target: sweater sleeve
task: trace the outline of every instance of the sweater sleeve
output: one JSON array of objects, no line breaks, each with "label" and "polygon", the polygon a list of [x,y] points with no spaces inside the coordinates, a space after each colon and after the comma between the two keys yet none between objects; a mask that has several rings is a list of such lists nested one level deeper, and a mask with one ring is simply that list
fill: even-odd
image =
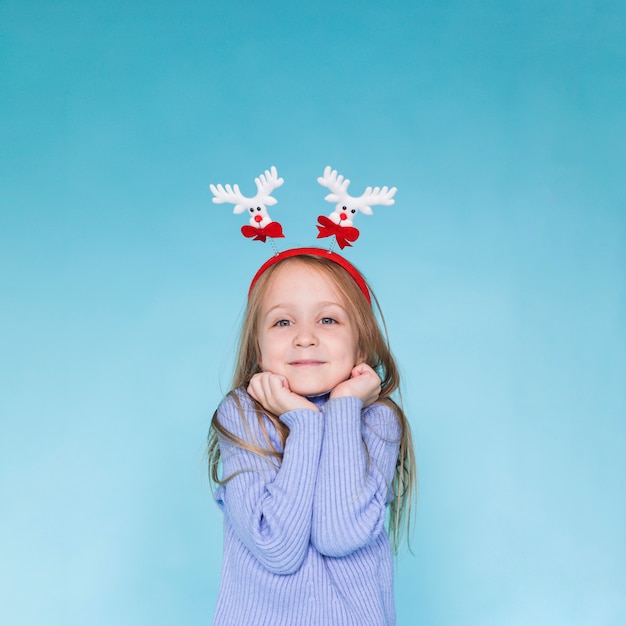
[{"label": "sweater sleeve", "polygon": [[[280,419],[291,428],[283,453],[283,459],[281,464],[271,457],[262,457],[220,436],[222,476],[227,481],[216,491],[216,500],[241,541],[264,567],[275,574],[291,574],[299,569],[306,555],[310,541],[313,496],[324,425],[322,413],[311,410],[296,410],[283,414]],[[266,447],[251,400],[247,394],[239,394],[243,412],[232,397],[227,397],[218,408],[218,420],[223,427],[242,440]]]},{"label": "sweater sleeve", "polygon": [[311,540],[318,551],[326,556],[337,557],[345,556],[369,544],[383,531],[387,504],[394,498],[391,487],[396,465],[401,435],[400,423],[391,408],[383,404],[372,405],[363,410],[360,399],[351,397],[330,400],[323,409],[325,416],[325,429],[319,465],[313,510]]}]

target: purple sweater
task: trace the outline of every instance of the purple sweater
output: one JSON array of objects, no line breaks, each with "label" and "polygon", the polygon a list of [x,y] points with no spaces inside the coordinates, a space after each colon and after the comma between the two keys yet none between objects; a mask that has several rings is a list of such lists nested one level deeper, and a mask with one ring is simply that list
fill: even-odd
[{"label": "purple sweater", "polygon": [[[310,398],[322,411],[296,410],[285,413],[279,418],[291,428],[283,452],[283,463],[251,453],[221,438],[222,477],[235,476],[216,491],[216,500],[224,514],[224,556],[214,626],[389,626],[395,624],[393,592],[392,552],[384,524],[387,505],[393,497],[390,485],[394,474],[401,432],[396,416],[387,405],[377,404],[364,409],[358,398],[329,399],[326,395]],[[245,391],[236,390],[245,415],[243,419],[232,395],[227,396],[218,407],[218,421],[237,437],[267,447],[249,396]],[[282,449],[274,426],[266,419],[266,426],[271,442],[278,450]]]}]

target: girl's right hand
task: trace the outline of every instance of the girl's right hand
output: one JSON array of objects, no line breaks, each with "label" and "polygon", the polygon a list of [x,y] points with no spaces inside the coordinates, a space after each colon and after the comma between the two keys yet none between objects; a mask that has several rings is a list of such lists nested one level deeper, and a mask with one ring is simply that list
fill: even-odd
[{"label": "girl's right hand", "polygon": [[250,396],[257,401],[267,410],[273,414],[279,416],[289,411],[299,409],[306,409],[319,411],[315,405],[304,397],[294,393],[290,389],[286,377],[265,371],[254,375],[251,379],[247,389]]}]

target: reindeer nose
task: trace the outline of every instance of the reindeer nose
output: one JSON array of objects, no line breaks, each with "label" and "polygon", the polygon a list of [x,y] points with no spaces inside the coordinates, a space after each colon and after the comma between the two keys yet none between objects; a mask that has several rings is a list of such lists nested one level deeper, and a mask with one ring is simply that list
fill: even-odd
[{"label": "reindeer nose", "polygon": [[339,215],[342,221],[347,219],[347,214],[343,212]]},{"label": "reindeer nose", "polygon": [[254,215],[254,220],[258,223],[260,223],[263,219],[264,218],[260,215],[256,215],[255,217]]}]

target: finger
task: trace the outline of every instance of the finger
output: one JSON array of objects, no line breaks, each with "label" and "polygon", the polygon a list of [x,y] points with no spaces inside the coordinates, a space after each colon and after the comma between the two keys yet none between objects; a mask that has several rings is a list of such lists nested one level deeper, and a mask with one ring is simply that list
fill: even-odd
[{"label": "finger", "polygon": [[259,393],[258,384],[252,381],[251,381],[247,388],[247,391],[250,396],[250,397],[259,402],[261,402],[261,398]]},{"label": "finger", "polygon": [[247,389],[248,393],[252,395],[255,391],[258,384],[258,374],[255,374],[250,380]]},{"label": "finger", "polygon": [[262,382],[262,377],[258,374],[251,379],[247,389],[250,396],[262,404],[264,399],[264,392]]},{"label": "finger", "polygon": [[267,402],[266,406],[269,408],[275,404],[275,398],[285,391],[286,388],[288,392],[288,385],[284,376],[274,374],[270,372],[266,372],[264,376],[260,380],[264,395]]},{"label": "finger", "polygon": [[288,385],[285,386],[286,380],[283,376],[275,375],[274,374],[268,382],[270,393],[274,396],[278,396],[285,392],[288,388]]},{"label": "finger", "polygon": [[353,368],[351,373],[352,377],[356,377],[366,375],[368,374],[377,376],[376,372],[370,366],[365,363],[360,363]]},{"label": "finger", "polygon": [[268,378],[273,375],[268,372],[263,372],[256,374],[252,378],[249,387],[250,391],[250,395],[262,405],[266,406],[268,395]]},{"label": "finger", "polygon": [[363,364],[358,364],[352,368],[350,376],[351,378],[355,378],[361,375],[362,370],[361,365]]},{"label": "finger", "polygon": [[[264,396],[266,400],[270,399],[272,395],[271,386],[271,380],[274,375],[269,372],[264,372],[264,374],[260,380],[261,387],[263,391]],[[265,403],[264,406],[268,406]]]}]

